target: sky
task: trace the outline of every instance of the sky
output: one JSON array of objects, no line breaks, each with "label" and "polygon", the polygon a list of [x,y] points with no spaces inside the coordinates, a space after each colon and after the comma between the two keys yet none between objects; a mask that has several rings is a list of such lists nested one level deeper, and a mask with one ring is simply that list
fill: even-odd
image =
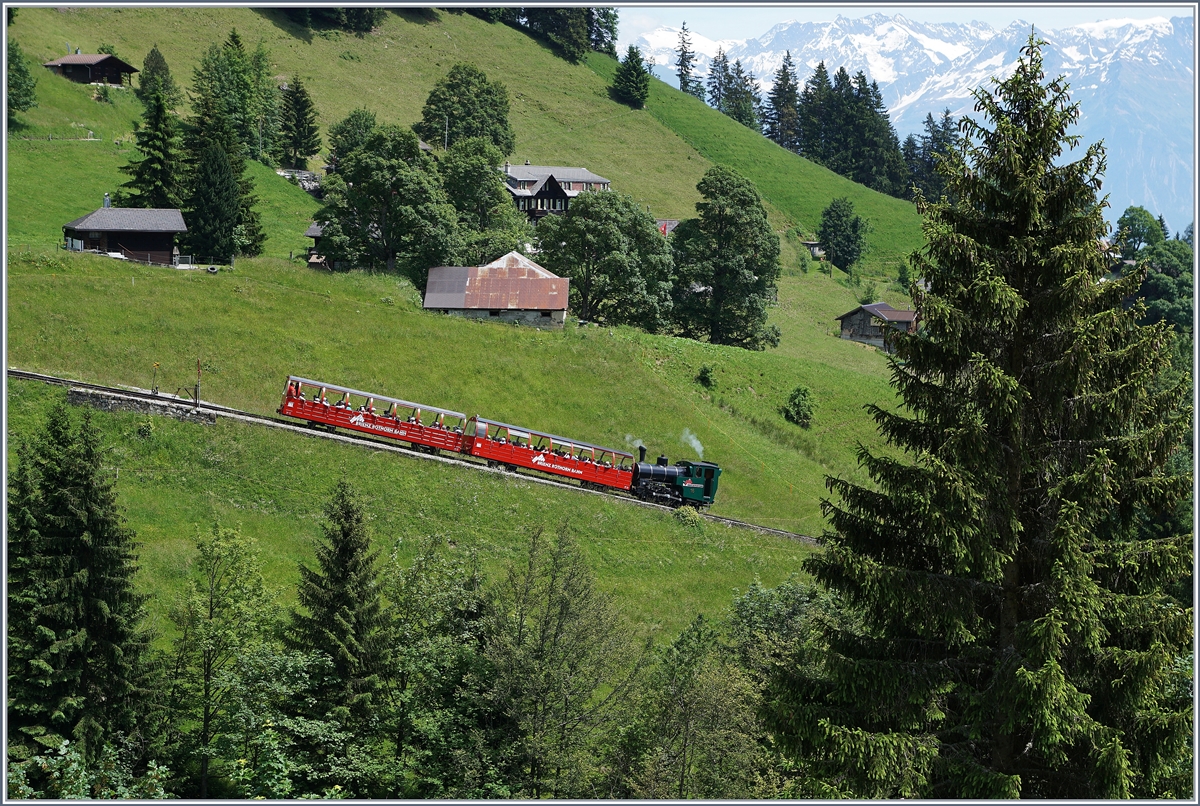
[{"label": "sky", "polygon": [[826,5],[758,4],[692,5],[682,3],[671,6],[618,6],[619,22],[618,48],[621,53],[643,33],[663,26],[677,28],[686,20],[688,29],[712,40],[747,39],[763,35],[775,24],[790,20],[818,22],[831,21],[839,15],[855,20],[878,12],[888,16],[900,14],[914,21],[927,23],[980,21],[1000,29],[1019,19],[1047,30],[1088,22],[1120,18],[1147,19],[1154,17],[1191,16],[1194,10],[1192,4],[1155,6],[1136,4],[1112,5],[1090,4],[980,4],[872,5]]}]

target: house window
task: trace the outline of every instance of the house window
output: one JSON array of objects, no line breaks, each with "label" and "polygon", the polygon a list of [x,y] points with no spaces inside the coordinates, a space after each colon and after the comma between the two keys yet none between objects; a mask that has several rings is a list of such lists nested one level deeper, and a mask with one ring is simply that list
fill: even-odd
[{"label": "house window", "polygon": [[551,312],[549,311],[541,311],[539,315],[543,318],[550,318],[551,316]]},{"label": "house window", "polygon": [[489,312],[489,316],[492,317],[498,317],[501,311],[497,310],[490,310]]},{"label": "house window", "polygon": [[102,236],[100,232],[88,232],[88,238],[93,239],[98,239]]}]

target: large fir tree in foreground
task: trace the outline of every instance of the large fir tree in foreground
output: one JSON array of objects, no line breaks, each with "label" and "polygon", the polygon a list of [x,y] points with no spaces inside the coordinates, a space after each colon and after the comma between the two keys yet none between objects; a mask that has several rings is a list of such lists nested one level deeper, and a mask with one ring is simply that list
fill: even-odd
[{"label": "large fir tree in foreground", "polygon": [[99,433],[86,410],[77,429],[68,408],[61,404],[51,410],[45,430],[34,442],[20,445],[9,487],[7,531],[8,588],[7,725],[10,759],[21,760],[67,739],[81,746],[88,761],[98,756],[104,744],[139,735],[148,700],[149,636],[142,627],[144,596],[134,591],[135,536],[119,512],[112,478],[103,466]]},{"label": "large fir tree in foreground", "polygon": [[774,726],[812,783],[814,795],[969,797],[1191,797],[1189,776],[1171,777],[1186,759],[1191,727],[1191,694],[1177,669],[1192,647],[1191,613],[1163,591],[1192,566],[1188,534],[1148,539],[1136,528],[1139,518],[1168,509],[1191,490],[1190,478],[1169,472],[1168,461],[1190,423],[1189,378],[1167,381],[1171,333],[1162,325],[1138,327],[1138,309],[1121,303],[1139,287],[1137,276],[1103,283],[1108,266],[1097,242],[1106,229],[1097,195],[1106,160],[1097,144],[1072,163],[1060,158],[1078,139],[1066,132],[1079,116],[1061,80],[1045,81],[1040,43],[1030,39],[1013,77],[975,95],[983,121],[966,123],[964,144],[941,165],[953,203],[922,204],[928,245],[912,260],[929,289],[918,297],[924,332],[896,338],[892,373],[904,410],[871,409],[893,451],[860,455],[874,483],[869,487],[831,478],[825,551],[806,563],[813,576],[862,610],[863,630],[826,629],[826,646],[801,657],[774,693]]}]

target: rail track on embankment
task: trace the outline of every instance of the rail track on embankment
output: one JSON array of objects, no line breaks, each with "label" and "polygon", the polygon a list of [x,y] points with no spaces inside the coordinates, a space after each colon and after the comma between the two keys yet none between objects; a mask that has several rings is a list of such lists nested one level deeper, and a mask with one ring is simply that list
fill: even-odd
[{"label": "rail track on embankment", "polygon": [[[329,431],[315,424],[298,424],[279,417],[254,413],[188,397],[131,387],[117,387],[91,383],[12,368],[7,368],[7,377],[62,386],[101,396],[119,405],[123,400],[148,406],[150,412],[177,417],[191,413],[232,419],[255,425],[274,428],[377,450],[384,450],[420,460],[433,461],[516,478],[529,482],[607,498],[636,506],[671,512],[672,508],[619,494],[597,491],[539,476],[496,468],[460,457],[429,453],[371,437]],[[701,512],[701,517],[712,522],[816,545],[813,537]]]}]

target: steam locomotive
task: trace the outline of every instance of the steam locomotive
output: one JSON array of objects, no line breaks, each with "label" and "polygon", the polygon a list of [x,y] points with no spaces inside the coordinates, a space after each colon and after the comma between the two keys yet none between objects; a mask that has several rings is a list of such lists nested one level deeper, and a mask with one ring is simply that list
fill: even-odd
[{"label": "steam locomotive", "polygon": [[489,467],[503,467],[513,472],[520,468],[577,481],[584,489],[621,491],[643,500],[675,507],[687,505],[699,508],[713,504],[722,470],[714,463],[682,460],[671,466],[663,455],[653,464],[646,462],[646,447],[640,447],[636,463],[631,453],[486,418],[289,375],[278,412],[333,431],[339,428],[404,442],[429,453],[457,453],[484,460]]}]

